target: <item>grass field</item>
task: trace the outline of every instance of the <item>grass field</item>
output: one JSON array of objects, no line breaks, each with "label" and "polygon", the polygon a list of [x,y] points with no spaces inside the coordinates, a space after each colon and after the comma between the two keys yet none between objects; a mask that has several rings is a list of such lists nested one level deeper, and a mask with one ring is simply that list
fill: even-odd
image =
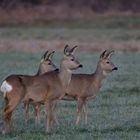
[{"label": "grass field", "polygon": [[[56,113],[60,124],[54,126],[51,134],[45,134],[44,130],[44,126],[45,118],[44,108],[42,106],[41,119],[41,124],[37,130],[34,126],[34,116],[32,107],[30,107],[30,117],[29,124],[27,128],[25,128],[24,121],[24,113],[23,104],[19,105],[13,115],[14,128],[9,134],[3,135],[0,132],[0,140],[47,140],[67,140],[86,140],[84,139],[93,140],[140,140],[140,71],[140,57],[138,53],[131,52],[123,53],[117,53],[113,56],[112,60],[116,66],[118,66],[119,70],[114,72],[107,77],[100,92],[95,99],[91,100],[88,105],[88,124],[86,127],[81,119],[79,126],[75,126],[76,108],[76,102],[59,101],[56,109]],[[83,39],[90,44],[95,41],[97,42],[101,40],[102,44],[104,44],[106,40],[112,42],[112,44],[121,43],[121,40],[114,41],[112,38],[118,35],[118,38],[122,39],[122,41],[128,44],[131,43],[135,43],[139,46],[139,39],[134,39],[140,36],[138,29],[136,28],[129,30],[129,28],[113,27],[110,29],[107,27],[102,28],[98,27],[97,28],[91,27],[87,29],[83,27],[72,29],[70,27],[66,27],[61,30],[57,27],[56,30],[53,28],[33,27],[30,29],[24,31],[25,27],[21,28],[12,27],[8,27],[0,28],[1,31],[0,34],[1,39],[7,40],[9,41],[13,39],[21,40],[21,42],[25,40],[27,41],[31,39],[39,39],[34,36],[37,33],[42,35],[42,31],[46,35],[51,32],[53,34],[50,39],[50,33],[45,39],[43,35],[42,41],[51,39],[51,40],[55,39],[54,35],[59,36],[60,31],[63,32],[64,40],[68,41],[66,34],[70,38],[70,42],[74,42],[74,40],[78,40]],[[32,74],[36,73],[41,54],[40,52],[32,53],[18,52],[12,51],[14,52],[6,52],[0,53],[0,84],[7,75],[15,73],[18,74]],[[77,56],[80,62],[84,65],[83,69],[75,72],[90,73],[94,71],[99,57],[99,53],[95,52],[88,52],[78,52]],[[61,57],[61,53],[59,52],[54,56],[54,61],[59,67],[59,61]],[[1,111],[4,104],[3,97],[1,93],[0,98],[0,105]],[[124,37],[127,37],[126,33],[131,36],[127,40],[121,38],[124,32]],[[0,120],[2,123],[2,110],[0,113]],[[17,33],[18,29],[20,33],[18,37]],[[83,46],[85,51],[89,49]],[[138,24],[139,20],[138,21],[133,20]],[[92,41],[92,36],[95,38]],[[123,22],[123,18],[121,21]],[[133,24],[135,23],[131,21]]]},{"label": "grass field", "polygon": [[0,26],[0,51],[14,51],[16,50],[29,51],[37,52],[41,49],[46,50],[46,47],[59,50],[61,48],[67,43],[72,44],[77,44],[80,46],[80,50],[87,51],[100,51],[104,48],[113,48],[117,50],[125,52],[128,51],[140,51],[140,31],[139,33],[140,25],[140,16],[125,16],[127,17],[119,16],[116,17],[96,17],[92,19],[84,20],[62,21],[43,21],[39,24],[27,25],[14,25]]},{"label": "grass field", "polygon": [[[74,121],[75,123],[76,104],[73,102],[60,101],[57,107],[56,112],[59,119],[60,125],[55,125],[53,131],[51,135],[46,135],[44,132],[44,123],[45,115],[43,110],[41,113],[41,126],[37,129],[34,128],[33,111],[30,107],[30,117],[29,124],[26,130],[24,124],[23,111],[23,106],[21,105],[18,107],[13,116],[15,128],[12,132],[4,136],[0,133],[1,140],[16,140],[23,139],[21,140],[34,139],[38,140],[41,139],[47,139],[51,140],[60,139],[65,139],[69,140],[72,139],[76,140],[87,139],[112,139],[116,140],[121,139],[132,140],[136,140],[140,138],[140,109],[139,111],[140,105],[139,97],[140,87],[139,89],[140,81],[140,73],[138,72],[140,68],[140,64],[139,63],[140,59],[139,54],[130,53],[126,54],[116,54],[113,59],[114,63],[119,67],[119,70],[111,74],[105,81],[100,93],[95,99],[89,102],[89,112],[88,125],[84,126],[82,120],[79,126],[75,126]],[[23,54],[14,53],[6,54],[4,53],[0,55],[0,63],[3,64],[0,68],[1,73],[0,76],[1,81],[7,74],[14,73],[25,73],[32,74],[36,72],[37,64],[39,60],[40,54],[29,54],[21,53]],[[90,54],[84,53],[87,55],[78,54],[79,60],[83,63],[84,67],[81,72],[89,73],[95,70],[96,63],[100,54]],[[1,94],[0,103],[1,109],[3,105],[3,99]],[[59,56],[55,56],[55,62],[58,63]],[[0,116],[2,120],[2,113]]]}]

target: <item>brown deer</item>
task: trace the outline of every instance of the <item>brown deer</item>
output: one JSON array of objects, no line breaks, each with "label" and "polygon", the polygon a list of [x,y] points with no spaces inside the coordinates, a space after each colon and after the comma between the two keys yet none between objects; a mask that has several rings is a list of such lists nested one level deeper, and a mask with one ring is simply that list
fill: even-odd
[{"label": "brown deer", "polygon": [[78,124],[80,119],[80,114],[82,110],[84,114],[85,125],[86,123],[87,125],[87,110],[86,105],[89,99],[90,99],[94,98],[99,91],[101,87],[103,79],[105,79],[108,74],[113,71],[119,69],[111,62],[110,58],[114,52],[115,51],[107,51],[105,50],[101,55],[97,65],[96,71],[92,74],[73,74],[71,78],[71,81],[67,90],[65,97],[62,98],[62,100],[76,100],[77,102],[77,117],[76,124]]},{"label": "brown deer", "polygon": [[[74,58],[73,53],[76,47],[73,47],[71,50],[67,45],[64,50],[64,56],[61,62],[59,71],[55,71],[43,74],[44,75],[34,76],[20,76],[20,80],[23,84],[24,86],[20,89],[21,91],[21,97],[15,98],[10,102],[6,102],[6,105],[4,111],[4,125],[5,131],[6,131],[10,130],[11,126],[11,119],[12,113],[19,102],[22,100],[24,103],[31,102],[34,104],[43,103],[46,105],[47,112],[46,125],[46,132],[49,132],[51,126],[54,119],[53,114],[53,106],[56,102],[58,100],[62,97],[64,96],[71,79],[72,70],[76,69],[83,66]],[[14,87],[7,82],[4,86],[7,87],[8,92],[12,92]]]},{"label": "brown deer", "polygon": [[[4,96],[5,102],[7,105],[8,103],[14,101],[12,100],[17,100],[13,98],[15,98],[15,97],[19,99],[21,99],[24,94],[26,93],[23,93],[23,87],[24,89],[23,85],[24,86],[22,82],[21,81],[20,76],[22,75],[11,75],[7,77],[4,81],[1,86],[1,93],[2,91]],[[46,72],[51,72],[49,71],[57,70],[56,66],[52,63],[52,58],[54,54],[54,50],[53,52],[46,51],[42,57],[41,60],[38,71],[35,75],[40,75]],[[26,112],[25,110],[25,122],[27,125],[28,115],[28,109],[29,103],[25,103],[27,104],[24,104]],[[35,116],[35,121],[37,124],[38,120],[38,116]],[[34,106],[35,113],[36,112],[38,111],[36,106]],[[10,91],[12,87],[12,91],[10,93],[9,89]],[[7,88],[6,85],[9,85]],[[24,77],[24,75],[21,76]]]},{"label": "brown deer", "polygon": [[[41,60],[41,62],[40,62],[38,71],[36,75],[40,75],[45,73],[48,72],[56,70],[58,70],[55,65],[52,61],[52,58],[55,52],[53,51],[49,53],[49,51],[46,51],[42,57]],[[38,112],[40,111],[40,104],[35,104],[37,105],[33,105],[35,114],[35,125],[37,128],[40,119],[39,118]],[[27,126],[27,122],[29,117],[29,104],[27,101],[25,104],[24,102],[25,114],[25,123]],[[21,85],[23,86],[22,82]]]}]

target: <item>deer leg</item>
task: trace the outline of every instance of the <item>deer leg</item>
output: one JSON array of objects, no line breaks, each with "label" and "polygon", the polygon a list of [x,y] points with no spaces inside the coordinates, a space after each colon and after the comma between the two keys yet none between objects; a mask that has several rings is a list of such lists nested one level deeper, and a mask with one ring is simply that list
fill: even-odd
[{"label": "deer leg", "polygon": [[11,120],[11,114],[13,113],[6,113],[8,114],[4,114],[4,130],[1,132],[4,134],[10,131],[11,127],[12,127]]},{"label": "deer leg", "polygon": [[8,132],[12,126],[11,117],[12,117],[12,113],[16,107],[18,103],[19,102],[17,102],[10,100],[6,105],[4,109],[4,132],[2,133]]},{"label": "deer leg", "polygon": [[25,113],[25,124],[27,127],[27,125],[29,118],[29,103],[24,103]]},{"label": "deer leg", "polygon": [[4,122],[4,128],[3,133],[8,132],[10,128],[9,114],[7,113],[6,115],[5,111],[8,110],[9,106],[8,108],[8,100],[6,98],[5,102],[6,100],[5,107],[3,112],[4,116],[3,114]]},{"label": "deer leg", "polygon": [[[3,117],[4,125],[4,129],[3,133],[8,132],[12,126],[11,117],[12,119],[12,114],[18,104],[21,100],[22,96],[21,95],[22,92],[13,92],[15,91],[7,93],[5,99],[5,104],[6,102],[3,112]],[[12,95],[16,95],[16,97],[15,97]]]},{"label": "deer leg", "polygon": [[[55,114],[54,115],[53,121],[58,125],[59,123]],[[55,100],[53,103],[53,112],[55,110],[57,103]]]},{"label": "deer leg", "polygon": [[87,125],[87,114],[88,114],[86,102],[83,106],[84,119],[85,125]]},{"label": "deer leg", "polygon": [[80,114],[83,108],[84,102],[80,97],[77,102],[77,114],[76,125],[78,125],[80,120]]},{"label": "deer leg", "polygon": [[47,112],[46,121],[46,132],[49,133],[50,131],[51,126],[53,119],[53,106],[52,101],[49,101],[46,105]]},{"label": "deer leg", "polygon": [[37,128],[40,123],[40,104],[36,104],[35,106],[34,104],[35,117],[35,127]]}]

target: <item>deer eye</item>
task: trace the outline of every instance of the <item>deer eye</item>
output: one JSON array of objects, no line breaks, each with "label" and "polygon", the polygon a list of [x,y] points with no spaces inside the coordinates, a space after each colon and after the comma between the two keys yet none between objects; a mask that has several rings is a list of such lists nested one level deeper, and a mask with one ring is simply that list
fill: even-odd
[{"label": "deer eye", "polygon": [[108,61],[105,63],[109,64],[111,62]]},{"label": "deer eye", "polygon": [[74,59],[71,59],[71,61],[74,61]]},{"label": "deer eye", "polygon": [[49,65],[51,65],[50,61],[48,64]]}]

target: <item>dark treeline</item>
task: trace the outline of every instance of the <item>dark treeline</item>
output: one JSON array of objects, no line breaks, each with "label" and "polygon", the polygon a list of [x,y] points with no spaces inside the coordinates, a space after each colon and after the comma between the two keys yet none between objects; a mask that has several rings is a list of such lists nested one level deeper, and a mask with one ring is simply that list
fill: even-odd
[{"label": "dark treeline", "polygon": [[140,0],[1,0],[0,3],[0,7],[4,9],[8,8],[9,9],[15,8],[19,6],[25,7],[30,6],[28,7],[43,6],[50,6],[54,7],[61,6],[67,6],[72,9],[73,7],[78,8],[87,8],[93,11],[94,12],[98,12],[115,11],[123,11],[140,12]]}]

